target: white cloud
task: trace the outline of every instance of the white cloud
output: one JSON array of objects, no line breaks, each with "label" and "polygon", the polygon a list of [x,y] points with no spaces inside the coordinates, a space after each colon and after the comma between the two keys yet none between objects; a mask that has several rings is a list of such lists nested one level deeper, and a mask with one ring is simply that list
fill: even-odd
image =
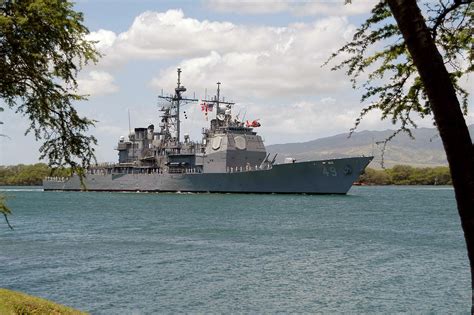
[{"label": "white cloud", "polygon": [[[179,65],[183,70],[184,83],[196,91],[212,86],[215,82],[220,81],[233,89],[227,91],[241,91],[235,97],[251,96],[258,97],[302,95],[320,93],[331,93],[349,88],[342,72],[330,72],[329,67],[321,68],[327,57],[349,39],[356,28],[343,17],[332,17],[319,19],[311,23],[296,23],[283,27],[253,26],[237,25],[227,22],[202,21],[184,16],[182,10],[169,10],[163,13],[149,11],[139,15],[127,31],[117,35],[110,31],[100,30],[91,34],[90,38],[99,41],[97,46],[105,56],[98,66],[109,70],[131,60],[159,59],[164,60],[180,60]],[[152,81],[152,86],[166,91],[172,89],[177,65],[161,71]]]},{"label": "white cloud", "polygon": [[336,99],[329,100],[326,98],[314,101],[305,101],[297,102],[282,106],[267,104],[264,106],[251,106],[248,115],[249,119],[259,118],[262,125],[261,132],[269,143],[277,143],[309,140],[330,135],[342,131],[340,130],[348,131],[352,126],[356,115],[353,108],[347,104],[341,104]]},{"label": "white cloud", "polygon": [[[194,52],[195,57],[185,58],[178,66],[182,68],[184,81],[192,85],[192,89],[203,90],[218,81],[222,82],[234,92],[238,92],[235,96],[240,98],[250,95],[259,97],[303,95],[319,93],[327,93],[342,89],[348,88],[347,84],[342,84],[343,73],[330,72],[329,67],[322,68],[321,66],[329,55],[343,44],[350,36],[354,30],[353,26],[348,23],[347,19],[339,17],[334,17],[319,20],[313,23],[299,23],[280,28],[260,27],[255,29],[234,25],[225,27],[220,36],[203,31],[200,39],[207,44],[203,49],[197,48]],[[153,87],[167,90],[172,89],[176,74],[176,65],[163,71],[151,81]],[[183,31],[180,36],[187,38],[192,42],[194,35]],[[187,46],[189,55],[197,47]],[[176,19],[175,24],[187,23]],[[197,29],[206,29],[202,24]]]},{"label": "white cloud", "polygon": [[275,38],[281,32],[280,28],[239,26],[228,22],[213,22],[206,20],[201,21],[185,17],[181,10],[169,10],[163,13],[147,11],[135,18],[129,30],[118,35],[113,34],[109,31],[101,30],[90,35],[90,38],[100,41],[97,46],[106,57],[100,62],[106,66],[110,65],[115,66],[117,61],[121,61],[133,59],[164,59],[183,58],[206,54],[210,51],[215,50],[221,52],[226,52],[230,51],[241,52],[259,50],[269,46]]},{"label": "white cloud", "polygon": [[117,37],[115,33],[111,31],[107,30],[101,29],[97,31],[89,33],[86,38],[87,40],[94,41],[96,47],[100,52],[104,52],[108,50],[114,43]]},{"label": "white cloud", "polygon": [[83,77],[77,80],[78,86],[78,93],[88,95],[94,96],[101,95],[110,94],[118,91],[118,87],[114,83],[114,77],[110,74],[106,72],[102,71],[90,71],[87,77]]},{"label": "white cloud", "polygon": [[205,3],[207,8],[220,12],[229,12],[241,14],[273,14],[287,12],[299,16],[340,16],[357,15],[369,13],[378,1],[376,0],[360,0],[354,1],[350,4],[344,5],[344,0],[330,0],[308,1],[296,0],[290,1],[286,0],[246,0],[242,1],[236,0],[207,0]]},{"label": "white cloud", "polygon": [[124,61],[132,59],[165,59],[190,58],[207,55],[211,51],[215,51],[221,54],[233,52],[234,53],[261,52],[271,50],[283,52],[291,48],[304,48],[307,53],[307,48],[311,48],[311,55],[318,51],[327,50],[327,44],[331,43],[331,48],[338,48],[341,43],[341,38],[348,39],[348,35],[352,34],[354,27],[343,17],[322,19],[311,24],[295,24],[284,27],[252,26],[238,25],[228,22],[214,22],[206,20],[200,21],[196,19],[185,17],[181,10],[169,10],[163,13],[146,11],[135,18],[130,28],[126,31],[117,35],[110,31],[100,30],[90,34],[89,38],[98,41],[97,46],[105,56],[101,62],[102,64],[116,66],[116,61],[120,60]]},{"label": "white cloud", "polygon": [[[328,68],[321,69],[322,60],[309,57],[305,59],[297,56],[283,55],[275,51],[270,52],[240,53],[229,53],[222,55],[212,51],[208,56],[186,60],[178,65],[183,71],[182,78],[184,85],[201,95],[206,87],[214,90],[216,82],[220,81],[226,96],[242,100],[253,98],[291,98],[298,95],[303,96],[335,92],[342,89],[350,89],[350,85],[342,80],[343,74],[331,72]],[[158,91],[161,87],[166,91],[172,90],[176,75],[176,67],[173,66],[163,71],[150,82]]]}]

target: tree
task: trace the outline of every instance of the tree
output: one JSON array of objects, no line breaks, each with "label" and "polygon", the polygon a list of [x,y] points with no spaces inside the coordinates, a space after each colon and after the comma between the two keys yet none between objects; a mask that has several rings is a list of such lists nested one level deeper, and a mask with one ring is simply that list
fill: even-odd
[{"label": "tree", "polygon": [[[442,0],[425,3],[425,19],[416,0],[383,0],[374,7],[371,17],[356,31],[352,41],[341,48],[331,59],[342,53],[350,56],[332,69],[345,68],[355,87],[364,71],[369,73],[362,86],[366,89],[361,101],[376,99],[372,104],[364,108],[356,121],[355,128],[369,111],[376,109],[382,110],[382,119],[390,117],[394,123],[402,123],[398,131],[410,132],[409,127],[417,127],[410,114],[416,113],[422,117],[432,115],[442,140],[449,164],[457,205],[466,242],[471,272],[472,305],[474,305],[474,149],[463,114],[467,113],[468,93],[459,86],[459,79],[473,71],[474,47],[472,26],[474,14],[474,6],[471,0]],[[470,313],[474,313],[473,306]]]},{"label": "tree", "polygon": [[83,24],[83,14],[73,11],[71,2],[60,0],[0,0],[0,99],[10,108],[29,119],[30,125],[25,133],[33,133],[36,139],[43,142],[40,148],[41,158],[47,158],[51,167],[67,165],[75,169],[87,167],[94,159],[95,137],[85,134],[95,122],[79,115],[73,105],[76,101],[84,100],[86,96],[78,95],[76,78],[79,70],[89,62],[96,62],[99,56],[92,43],[84,38],[89,31]]}]

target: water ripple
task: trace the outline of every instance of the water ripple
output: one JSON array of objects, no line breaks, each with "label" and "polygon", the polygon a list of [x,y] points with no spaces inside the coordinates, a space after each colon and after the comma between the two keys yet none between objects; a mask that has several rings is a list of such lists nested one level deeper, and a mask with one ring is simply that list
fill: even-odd
[{"label": "water ripple", "polygon": [[74,193],[42,192],[38,189],[0,188],[14,197],[8,201],[15,214],[10,218],[16,231],[0,228],[0,264],[1,286],[48,298],[95,314],[208,313],[440,313],[467,313],[470,307],[469,270],[464,240],[456,210],[453,190],[448,187],[355,187],[348,196],[300,196],[284,195]]}]

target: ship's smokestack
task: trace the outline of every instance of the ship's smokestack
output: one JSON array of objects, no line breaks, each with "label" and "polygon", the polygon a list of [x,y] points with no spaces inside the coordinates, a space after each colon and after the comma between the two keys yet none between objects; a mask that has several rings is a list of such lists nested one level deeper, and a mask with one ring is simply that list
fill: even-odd
[{"label": "ship's smokestack", "polygon": [[148,126],[147,131],[147,139],[151,141],[152,139],[153,141],[154,131],[154,125],[152,124]]}]

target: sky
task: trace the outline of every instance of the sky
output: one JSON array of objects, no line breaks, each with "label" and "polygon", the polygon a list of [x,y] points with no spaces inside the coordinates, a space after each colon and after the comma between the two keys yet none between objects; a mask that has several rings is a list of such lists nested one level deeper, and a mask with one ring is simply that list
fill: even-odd
[{"label": "sky", "polygon": [[[185,96],[200,98],[215,95],[216,82],[221,82],[221,94],[226,100],[237,102],[232,112],[247,120],[259,119],[262,126],[257,130],[267,144],[301,142],[342,133],[348,133],[361,109],[369,104],[360,103],[361,90],[354,90],[343,71],[330,71],[330,67],[321,67],[326,59],[352,37],[354,31],[367,17],[376,0],[359,0],[345,6],[343,0],[286,1],[278,0],[212,0],[190,1],[113,0],[80,0],[75,2],[75,9],[84,13],[84,23],[90,30],[89,39],[97,41],[96,46],[103,56],[96,65],[88,65],[78,74],[79,93],[89,95],[88,101],[76,103],[76,107],[81,114],[98,121],[91,131],[98,139],[97,160],[101,162],[113,162],[117,160],[117,151],[113,150],[120,136],[128,136],[128,112],[132,127],[145,127],[152,123],[158,124],[158,95],[172,93],[176,84],[176,68],[182,68],[181,81],[188,91]],[[24,134],[29,125],[27,119],[8,109],[0,115],[0,133],[9,137],[0,137],[0,165],[27,164],[38,162],[40,143],[36,142],[33,136]],[[184,106],[187,118],[182,116],[182,133],[189,133],[192,139],[199,141],[201,128],[209,125],[196,102]],[[382,130],[395,127],[388,121],[380,121],[380,114],[374,111],[364,119],[358,130]],[[419,126],[432,127],[432,119],[416,120]],[[472,109],[466,121],[474,124]]]}]

